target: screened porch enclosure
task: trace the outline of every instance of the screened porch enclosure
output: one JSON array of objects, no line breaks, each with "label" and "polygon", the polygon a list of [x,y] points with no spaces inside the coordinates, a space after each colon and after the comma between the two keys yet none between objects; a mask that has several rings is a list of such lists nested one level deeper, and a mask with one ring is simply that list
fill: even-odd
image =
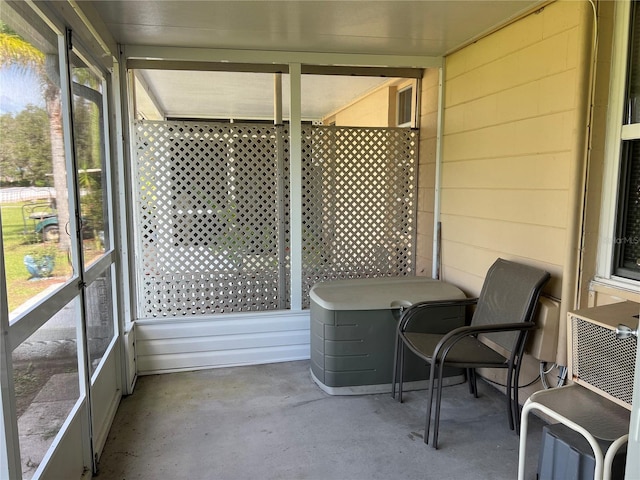
[{"label": "screened porch enclosure", "polygon": [[[291,277],[290,248],[291,244],[289,127],[249,122],[220,123],[201,121],[159,121],[137,120],[134,125],[136,135],[135,162],[136,248],[140,260],[137,276],[139,318],[188,316],[290,309]],[[308,309],[308,292],[315,282],[333,279],[407,275],[415,274],[416,196],[419,132],[410,128],[346,127],[304,124],[302,131],[302,198],[298,199],[302,213],[302,305]]]}]

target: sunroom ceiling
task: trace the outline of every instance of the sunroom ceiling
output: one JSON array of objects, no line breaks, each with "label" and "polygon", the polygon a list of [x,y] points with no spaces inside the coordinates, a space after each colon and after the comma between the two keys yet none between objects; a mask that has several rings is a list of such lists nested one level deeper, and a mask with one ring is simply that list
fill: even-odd
[{"label": "sunroom ceiling", "polygon": [[336,1],[326,0],[254,1],[232,0],[197,1],[189,0],[121,0],[95,1],[79,0],[79,5],[89,4],[94,8],[116,41],[121,44],[162,46],[368,54],[441,56],[518,15],[542,3],[540,0],[480,0]]},{"label": "sunroom ceiling", "polygon": [[[306,0],[272,1],[217,0],[211,1],[176,0],[78,0],[75,4],[86,10],[89,18],[99,18],[116,42],[122,45],[273,51],[376,55],[440,57],[496,28],[509,20],[548,2],[543,0],[441,0],[379,1]],[[214,84],[223,80],[212,71],[196,75],[188,71],[149,71],[143,75],[147,85],[166,115],[184,117],[261,117],[272,111],[272,86],[268,86],[270,95],[264,95],[264,85],[242,82],[215,89]],[[329,112],[338,104],[370,89],[383,79],[369,79],[351,82],[347,90],[334,88],[338,80],[330,81],[314,80],[318,85],[306,91],[308,112],[302,114],[308,118]],[[251,97],[260,97],[262,104],[248,108]]]},{"label": "sunroom ceiling", "polygon": [[[169,71],[163,70],[146,70],[138,73],[153,90],[162,113],[158,118],[152,114],[156,106],[150,104],[150,100],[145,94],[137,95],[139,112],[143,118],[158,119],[165,117],[261,120],[274,120],[274,75],[266,73]],[[390,80],[386,78],[366,77],[305,75],[302,80],[301,90],[302,102],[301,108],[303,121],[316,121]],[[282,113],[285,120],[289,118],[289,75],[282,75]]]}]

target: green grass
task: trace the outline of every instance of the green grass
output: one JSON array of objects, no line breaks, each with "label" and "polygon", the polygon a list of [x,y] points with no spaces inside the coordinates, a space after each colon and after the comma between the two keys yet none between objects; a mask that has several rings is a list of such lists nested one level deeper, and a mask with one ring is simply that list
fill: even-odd
[{"label": "green grass", "polygon": [[1,205],[5,270],[8,294],[9,311],[13,310],[50,286],[57,283],[63,283],[71,274],[71,269],[66,252],[55,250],[56,254],[55,267],[51,277],[46,279],[30,280],[30,276],[24,264],[24,255],[42,254],[51,249],[50,245],[43,244],[33,232],[34,225],[32,221],[27,221],[27,228],[32,230],[30,234],[24,234],[25,227],[22,214],[22,203],[14,203]]}]

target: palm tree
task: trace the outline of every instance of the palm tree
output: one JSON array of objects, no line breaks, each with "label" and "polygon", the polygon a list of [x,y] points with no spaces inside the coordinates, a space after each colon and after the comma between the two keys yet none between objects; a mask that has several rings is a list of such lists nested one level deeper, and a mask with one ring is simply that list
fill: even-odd
[{"label": "palm tree", "polygon": [[[67,177],[63,133],[62,110],[60,79],[58,71],[58,56],[54,54],[45,54],[26,41],[14,32],[4,23],[0,21],[0,68],[15,66],[25,69],[30,69],[37,73],[41,81],[43,95],[49,120],[52,166],[58,218],[58,224],[63,232],[69,220]],[[68,250],[72,239],[67,235],[61,234],[58,245],[61,250]]]}]

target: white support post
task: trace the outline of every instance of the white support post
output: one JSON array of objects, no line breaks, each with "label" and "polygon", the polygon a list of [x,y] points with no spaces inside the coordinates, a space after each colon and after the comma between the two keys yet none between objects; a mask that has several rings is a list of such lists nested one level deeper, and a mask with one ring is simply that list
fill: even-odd
[{"label": "white support post", "polygon": [[132,175],[133,152],[131,142],[134,137],[133,114],[133,91],[134,81],[133,74],[127,71],[125,55],[121,52],[115,66],[113,79],[116,138],[117,192],[117,217],[118,233],[115,239],[120,250],[121,259],[116,265],[120,288],[118,292],[119,306],[120,337],[122,341],[122,392],[127,395],[132,394],[137,373],[135,369],[135,352],[128,342],[134,337],[134,320],[137,314],[137,291],[135,262],[136,252],[133,237],[135,233],[135,224],[132,211],[134,186]]},{"label": "white support post", "polygon": [[433,236],[432,269],[432,278],[439,278],[441,275],[441,237],[440,215],[441,203],[442,147],[442,138],[444,114],[444,66],[439,68],[438,89],[437,135],[436,142],[436,164],[434,184],[434,229]]},{"label": "white support post", "polygon": [[282,125],[283,121],[282,114],[282,74],[277,72],[274,76],[274,125]]},{"label": "white support post", "polygon": [[287,271],[286,258],[286,233],[285,235],[286,225],[285,184],[284,144],[284,140],[283,136],[284,132],[282,112],[282,73],[274,73],[274,126],[276,138],[277,185],[278,217],[278,308],[282,310],[286,309],[287,299],[285,295],[286,289],[286,275]]},{"label": "white support post", "polygon": [[289,65],[290,85],[290,184],[291,219],[290,232],[291,243],[290,250],[291,272],[291,310],[298,311],[302,309],[302,178],[302,145],[301,106],[301,63],[293,63]]}]

